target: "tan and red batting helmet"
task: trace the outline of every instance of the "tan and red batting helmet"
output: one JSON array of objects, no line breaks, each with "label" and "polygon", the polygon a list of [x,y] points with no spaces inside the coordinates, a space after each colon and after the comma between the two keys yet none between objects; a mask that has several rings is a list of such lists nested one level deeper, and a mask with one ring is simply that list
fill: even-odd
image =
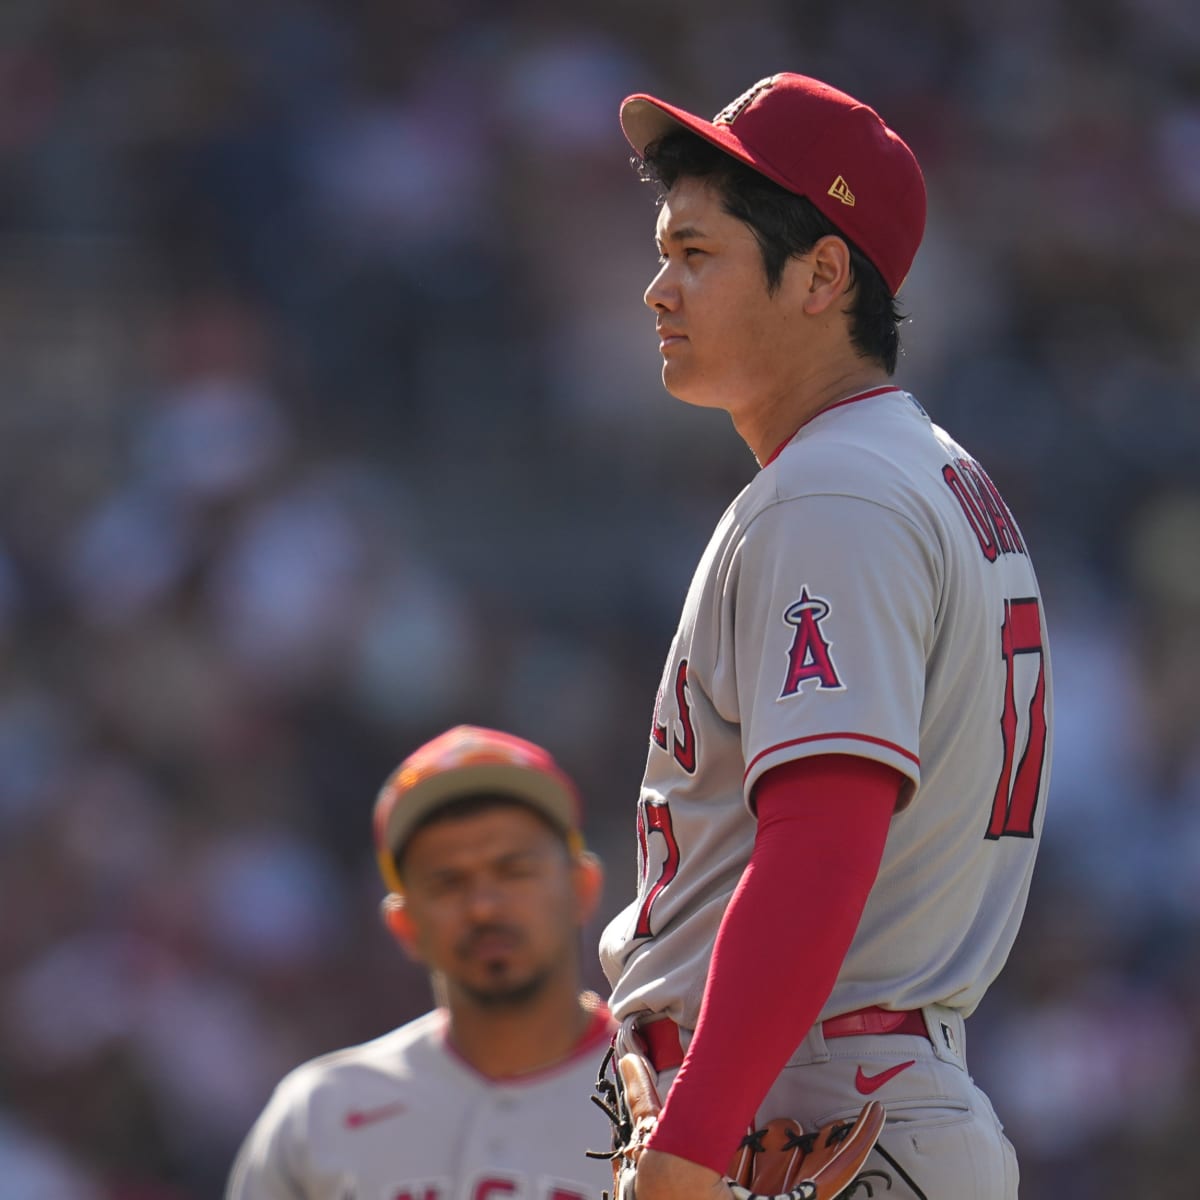
[{"label": "tan and red batting helmet", "polygon": [[378,793],[373,815],[374,842],[379,869],[390,891],[403,891],[397,865],[398,856],[417,825],[443,805],[471,795],[502,795],[531,807],[560,831],[574,853],[584,848],[580,831],[581,803],[576,786],[545,749],[520,737],[482,727],[460,724],[419,747],[394,770]]}]

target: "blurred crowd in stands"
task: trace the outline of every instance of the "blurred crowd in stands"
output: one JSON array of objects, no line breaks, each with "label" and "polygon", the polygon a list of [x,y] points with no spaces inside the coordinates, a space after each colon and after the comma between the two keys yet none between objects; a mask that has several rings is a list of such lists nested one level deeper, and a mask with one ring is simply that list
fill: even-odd
[{"label": "blurred crowd in stands", "polygon": [[1058,693],[1058,743],[1045,845],[1026,921],[1007,971],[970,1023],[971,1057],[1022,1155],[1024,1200],[1188,1194],[1200,1166],[1200,697],[1200,7],[1192,0],[909,0],[687,0],[6,0],[0,7],[0,1196],[7,1200],[193,1200],[218,1195],[237,1143],[281,1074],[307,1056],[374,1036],[429,1007],[427,981],[383,935],[369,841],[369,806],[386,773],[421,740],[460,720],[496,725],[544,742],[582,783],[590,839],[610,871],[599,928],[633,890],[632,814],[659,673],[690,571],[713,523],[755,465],[723,415],[683,410],[660,389],[656,340],[639,298],[655,267],[652,195],[636,182],[615,118],[620,97],[642,89],[714,113],[756,79],[781,69],[817,74],[873,103],[918,152],[932,199],[927,239],[906,288],[900,384],[980,457],[1018,515],[1044,580]]}]

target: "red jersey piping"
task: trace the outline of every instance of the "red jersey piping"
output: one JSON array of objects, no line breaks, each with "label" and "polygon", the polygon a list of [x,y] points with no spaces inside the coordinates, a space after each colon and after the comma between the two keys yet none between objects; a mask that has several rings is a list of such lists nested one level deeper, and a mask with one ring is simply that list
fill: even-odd
[{"label": "red jersey piping", "polygon": [[919,767],[921,761],[917,755],[890,741],[869,735],[851,732],[832,732],[820,734],[809,735],[793,739],[768,747],[755,756],[747,766],[743,779],[748,778],[755,765],[763,758],[777,751],[802,744],[819,741],[844,739],[858,741],[885,747],[896,752],[909,760]]}]

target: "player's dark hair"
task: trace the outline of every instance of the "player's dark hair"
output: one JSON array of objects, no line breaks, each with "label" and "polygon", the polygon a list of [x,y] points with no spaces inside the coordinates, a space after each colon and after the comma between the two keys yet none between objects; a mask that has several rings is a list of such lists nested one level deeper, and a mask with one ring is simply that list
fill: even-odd
[{"label": "player's dark hair", "polygon": [[403,860],[415,834],[429,826],[444,820],[460,819],[498,808],[518,808],[530,812],[567,845],[567,840],[562,829],[551,821],[541,809],[513,794],[497,792],[475,792],[467,793],[438,805],[418,821],[412,828],[394,856],[397,873],[403,878]]},{"label": "player's dark hair", "polygon": [[790,258],[806,253],[822,236],[839,236],[849,248],[851,281],[856,285],[850,309],[852,343],[861,356],[880,362],[891,376],[895,369],[899,350],[899,323],[903,317],[877,268],[839,228],[822,214],[807,198],[794,194],[688,130],[676,129],[649,145],[637,168],[643,179],[657,185],[664,194],[682,177],[701,178],[719,191],[726,211],[749,226],[760,246],[769,294],[774,294],[780,286],[785,265]]}]

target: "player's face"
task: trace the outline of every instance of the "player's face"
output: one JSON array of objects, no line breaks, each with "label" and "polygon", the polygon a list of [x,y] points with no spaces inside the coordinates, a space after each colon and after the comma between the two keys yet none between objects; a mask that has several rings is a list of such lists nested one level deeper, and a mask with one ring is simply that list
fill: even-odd
[{"label": "player's face", "polygon": [[574,990],[576,986],[578,928],[583,919],[573,863],[562,840],[536,815],[524,808],[506,806],[435,822],[415,833],[403,857],[407,910],[412,923],[414,955],[441,975],[450,991],[483,1006],[520,1004],[557,980]]},{"label": "player's face", "polygon": [[661,264],[643,299],[655,314],[663,363],[663,384],[672,395],[694,405],[726,409],[733,417],[771,407],[795,385],[797,367],[797,342],[802,332],[796,324],[796,282],[789,262],[780,288],[770,295],[760,248],[750,227],[724,210],[719,193],[700,179],[683,178],[671,189],[660,210],[655,233]]}]

